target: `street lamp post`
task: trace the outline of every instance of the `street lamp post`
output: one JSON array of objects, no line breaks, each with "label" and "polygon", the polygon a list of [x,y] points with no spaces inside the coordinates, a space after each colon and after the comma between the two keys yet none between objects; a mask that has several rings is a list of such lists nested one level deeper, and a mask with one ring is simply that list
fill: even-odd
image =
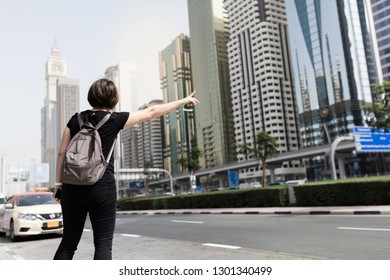
[{"label": "street lamp post", "polygon": [[185,112],[187,116],[186,118],[189,124],[187,127],[188,137],[188,159],[187,159],[189,171],[190,171],[190,176],[189,180],[190,182],[190,186],[191,190],[193,190],[195,184],[197,183],[193,184],[193,181],[195,181],[192,168],[190,165],[190,161],[192,158],[192,141],[193,123],[193,116],[189,114],[192,113],[193,113],[194,109],[192,108],[187,108],[183,107],[183,111]]}]

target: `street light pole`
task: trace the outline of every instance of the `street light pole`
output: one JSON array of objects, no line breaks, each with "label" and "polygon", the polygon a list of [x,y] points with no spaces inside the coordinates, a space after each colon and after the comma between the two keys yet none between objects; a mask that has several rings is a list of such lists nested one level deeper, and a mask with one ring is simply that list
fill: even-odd
[{"label": "street light pole", "polygon": [[193,188],[193,170],[191,166],[190,165],[190,161],[192,158],[192,139],[191,135],[193,130],[193,122],[192,124],[193,117],[190,116],[190,112],[191,113],[194,111],[193,108],[188,108],[183,107],[183,111],[185,112],[187,117],[186,118],[188,122],[187,130],[188,134],[188,159],[187,159],[189,171],[190,171],[190,175],[189,182],[190,180],[190,185],[191,191]]}]

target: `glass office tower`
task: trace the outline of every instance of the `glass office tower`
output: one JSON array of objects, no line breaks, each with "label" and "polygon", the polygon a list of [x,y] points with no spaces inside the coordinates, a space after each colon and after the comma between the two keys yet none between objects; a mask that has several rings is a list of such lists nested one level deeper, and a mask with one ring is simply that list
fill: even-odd
[{"label": "glass office tower", "polygon": [[[374,43],[375,37],[370,4],[368,0],[292,0],[286,2],[287,12],[295,79],[295,86],[299,115],[301,140],[304,148],[332,143],[339,136],[352,135],[353,127],[366,125],[366,116],[362,106],[372,100],[371,84],[376,83],[380,80],[381,75]],[[318,174],[312,174],[315,178]]]},{"label": "glass office tower", "polygon": [[390,81],[390,0],[371,0],[372,9],[375,26],[376,31],[377,41],[379,52],[382,68],[383,76],[383,80]]},{"label": "glass office tower", "polygon": [[195,108],[198,147],[203,151],[203,156],[200,161],[203,168],[209,168],[227,164],[236,160],[234,133],[229,75],[227,48],[227,44],[229,37],[226,12],[223,7],[223,0],[187,0],[188,8],[189,24],[191,43],[191,63],[193,87],[197,91],[196,95],[201,101],[201,105]]},{"label": "glass office tower", "polygon": [[[171,102],[186,97],[194,90],[192,88],[190,54],[190,40],[187,35],[181,34],[172,41],[172,43],[159,53],[160,77],[160,82],[163,93],[163,97],[164,103]],[[182,169],[178,162],[182,158],[189,158],[191,149],[196,146],[195,116],[193,111],[187,111],[180,107],[164,116],[163,121],[163,132],[164,138],[162,143],[164,168],[174,175],[180,174],[187,171]]]}]

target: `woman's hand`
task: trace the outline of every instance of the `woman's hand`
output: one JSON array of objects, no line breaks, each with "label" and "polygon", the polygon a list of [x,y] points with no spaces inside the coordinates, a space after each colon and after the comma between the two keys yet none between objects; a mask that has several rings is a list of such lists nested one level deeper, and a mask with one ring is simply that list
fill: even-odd
[{"label": "woman's hand", "polygon": [[196,92],[196,90],[194,90],[191,94],[181,100],[182,102],[183,100],[183,105],[192,104],[194,106],[198,105],[200,102],[199,100],[194,97],[194,95]]},{"label": "woman's hand", "polygon": [[55,186],[54,190],[54,194],[53,195],[56,201],[60,202],[61,198],[62,191],[62,187],[60,186]]}]

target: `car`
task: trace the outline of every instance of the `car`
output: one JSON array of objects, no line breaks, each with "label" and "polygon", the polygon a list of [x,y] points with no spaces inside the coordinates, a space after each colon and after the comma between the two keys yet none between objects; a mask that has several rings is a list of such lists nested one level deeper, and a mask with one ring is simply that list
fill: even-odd
[{"label": "car", "polygon": [[0,210],[0,234],[5,236],[7,233],[13,242],[23,236],[28,236],[54,233],[63,234],[63,222],[61,206],[59,202],[54,199],[52,192],[27,192],[25,193],[15,194],[7,199],[4,206]]},{"label": "car", "polygon": [[262,186],[262,184],[258,182],[251,182],[250,185],[252,188],[261,188]]},{"label": "car", "polygon": [[175,196],[175,193],[171,192],[166,192],[162,195],[167,196]]},{"label": "car", "polygon": [[267,185],[268,186],[283,186],[287,185],[285,181],[274,181],[276,182],[272,182]]}]

